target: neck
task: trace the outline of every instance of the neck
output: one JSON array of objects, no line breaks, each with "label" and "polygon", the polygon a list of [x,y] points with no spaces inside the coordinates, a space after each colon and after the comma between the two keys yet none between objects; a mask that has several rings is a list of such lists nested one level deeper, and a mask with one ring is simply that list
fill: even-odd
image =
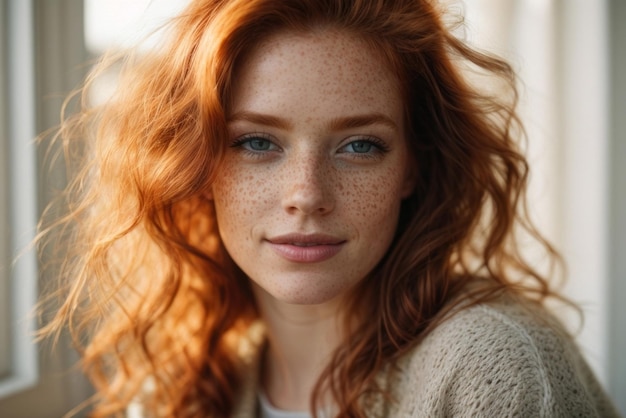
[{"label": "neck", "polygon": [[276,300],[261,289],[254,289],[262,316],[266,324],[268,335],[268,346],[263,360],[262,383],[266,396],[275,407],[286,410],[299,411],[309,410],[311,395],[321,373],[328,363],[335,349],[341,344],[343,335],[339,312],[339,300],[320,305],[298,305],[286,304]]}]

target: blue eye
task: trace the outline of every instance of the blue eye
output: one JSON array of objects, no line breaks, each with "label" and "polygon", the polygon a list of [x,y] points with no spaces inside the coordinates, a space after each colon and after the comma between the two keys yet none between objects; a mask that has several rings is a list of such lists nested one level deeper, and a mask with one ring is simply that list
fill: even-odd
[{"label": "blue eye", "polygon": [[266,138],[264,134],[253,133],[244,135],[236,139],[230,146],[234,148],[239,148],[252,154],[263,154],[267,152],[277,151],[280,149],[270,138]]},{"label": "blue eye", "polygon": [[243,144],[241,145],[249,147],[251,150],[256,151],[266,151],[271,149],[272,143],[269,141],[265,139],[259,138],[255,138],[249,140]]},{"label": "blue eye", "polygon": [[355,141],[350,143],[344,148],[351,151],[348,152],[361,153],[368,153],[371,151],[374,146],[371,142],[362,140],[358,140],[360,141]]},{"label": "blue eye", "polygon": [[364,137],[350,142],[343,146],[338,152],[356,158],[366,158],[379,157],[386,153],[389,149],[386,143],[375,137]]}]

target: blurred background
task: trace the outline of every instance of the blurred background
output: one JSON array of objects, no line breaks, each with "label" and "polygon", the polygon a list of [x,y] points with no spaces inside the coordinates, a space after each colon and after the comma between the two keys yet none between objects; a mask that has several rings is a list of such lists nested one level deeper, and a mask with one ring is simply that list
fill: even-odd
[{"label": "blurred background", "polygon": [[[626,170],[626,2],[622,0],[445,0],[452,15],[465,16],[465,24],[457,33],[480,49],[501,55],[509,61],[520,75],[521,113],[528,131],[527,149],[532,171],[529,199],[531,212],[540,229],[554,242],[567,261],[568,277],[562,291],[581,306],[586,316],[582,324],[572,313],[557,311],[576,335],[584,354],[622,413],[626,415],[626,302],[626,222]],[[37,219],[51,196],[64,185],[63,168],[43,169],[44,153],[31,139],[58,123],[61,103],[68,93],[78,86],[89,68],[90,61],[102,52],[135,44],[184,7],[188,0],[0,0],[0,417],[59,417],[81,403],[92,390],[74,367],[77,357],[64,338],[53,351],[48,344],[33,344],[31,335],[37,323],[30,313],[35,301],[50,279],[42,274],[33,251],[23,251],[33,239]],[[159,48],[159,33],[142,44],[146,48]]]}]

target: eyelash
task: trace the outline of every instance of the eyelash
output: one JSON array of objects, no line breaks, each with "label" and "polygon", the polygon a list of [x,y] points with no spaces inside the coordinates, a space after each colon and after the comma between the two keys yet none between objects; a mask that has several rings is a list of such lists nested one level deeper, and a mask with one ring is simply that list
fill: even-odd
[{"label": "eyelash", "polygon": [[[232,141],[230,148],[236,148],[252,157],[260,158],[272,151],[279,151],[280,147],[276,145],[272,136],[266,133],[259,132],[257,133],[250,133],[241,136]],[[369,136],[365,136],[356,138],[343,145],[338,153],[343,154],[350,154],[353,158],[366,159],[370,159],[377,158],[386,153],[390,150],[389,146],[383,141],[378,138]],[[371,151],[362,153],[354,152],[346,152],[342,150],[354,143],[366,143],[372,145],[373,149]],[[251,143],[254,139],[270,142],[270,147],[274,147],[278,149],[258,150],[247,149],[245,145]]]},{"label": "eyelash", "polygon": [[390,149],[388,145],[383,141],[375,137],[366,136],[364,137],[358,137],[345,144],[341,149],[342,150],[352,144],[357,143],[365,143],[369,144],[373,146],[373,150],[369,152],[362,153],[352,152],[353,153],[341,152],[342,153],[353,154],[356,158],[374,158],[378,157],[383,154],[387,153]]},{"label": "eyelash", "polygon": [[267,152],[276,150],[255,150],[249,149],[245,147],[246,144],[250,144],[253,140],[261,140],[269,142],[271,147],[272,146],[279,148],[275,143],[272,136],[268,134],[258,132],[260,133],[251,133],[243,135],[235,139],[230,145],[231,148],[236,148],[243,152],[247,155],[253,157],[259,158],[266,154]]}]

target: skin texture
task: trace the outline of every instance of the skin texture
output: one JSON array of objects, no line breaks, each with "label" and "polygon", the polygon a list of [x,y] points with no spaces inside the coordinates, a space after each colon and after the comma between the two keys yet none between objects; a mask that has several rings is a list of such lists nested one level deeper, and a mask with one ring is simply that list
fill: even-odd
[{"label": "skin texture", "polygon": [[[270,38],[251,55],[238,76],[230,119],[231,145],[228,150],[224,167],[212,189],[221,237],[231,257],[254,282],[279,300],[299,304],[320,304],[336,298],[363,278],[380,260],[388,248],[395,232],[401,201],[411,190],[403,123],[403,105],[396,80],[378,55],[359,40],[331,31],[324,31],[313,34],[284,34]],[[344,242],[335,256],[321,262],[292,262],[277,254],[266,240],[289,233],[311,234],[322,233]],[[374,114],[384,116],[394,127],[381,122],[350,128],[330,126],[339,118]],[[269,126],[273,120],[248,120],[252,114],[262,114],[278,120],[285,126]],[[364,144],[349,143],[372,137],[387,150]],[[241,144],[234,141],[256,138],[261,142]],[[266,151],[255,152],[252,148],[269,147]],[[362,151],[370,148],[369,152],[358,154],[355,149]]]},{"label": "skin texture", "polygon": [[[270,349],[266,363],[265,390],[272,402],[287,409],[306,409],[311,389],[329,354],[341,340],[336,318],[343,297],[376,266],[388,249],[395,233],[402,199],[411,193],[413,185],[403,123],[403,104],[397,80],[381,57],[362,40],[329,28],[309,33],[280,33],[269,38],[253,51],[237,74],[232,109],[229,115],[230,143],[223,168],[212,188],[220,235],[231,257],[252,281],[262,315],[268,326]],[[297,244],[309,240],[305,249]],[[299,235],[280,239],[287,234]],[[311,238],[311,234],[325,235]]]}]

